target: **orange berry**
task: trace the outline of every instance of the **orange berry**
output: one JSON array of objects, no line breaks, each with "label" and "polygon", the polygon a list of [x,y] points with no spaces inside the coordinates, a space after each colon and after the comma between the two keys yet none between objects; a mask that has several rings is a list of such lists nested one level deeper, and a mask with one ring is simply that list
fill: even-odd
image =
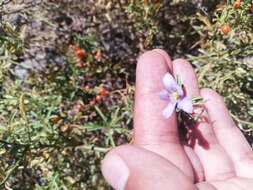
[{"label": "orange berry", "polygon": [[96,101],[99,102],[102,100],[102,96],[98,95],[96,97]]},{"label": "orange berry", "polygon": [[102,96],[106,96],[108,94],[107,90],[103,87],[100,87],[98,93]]},{"label": "orange berry", "polygon": [[101,61],[102,59],[102,53],[100,49],[98,49],[96,53],[95,58],[97,61]]},{"label": "orange berry", "polygon": [[221,29],[222,33],[226,35],[231,31],[231,27],[230,29],[229,25],[226,24],[222,26]]},{"label": "orange berry", "polygon": [[76,56],[80,59],[84,59],[86,56],[86,54],[84,50],[78,47],[79,48],[76,48],[75,52]]},{"label": "orange berry", "polygon": [[239,0],[237,0],[235,1],[233,6],[235,7],[233,8],[239,9],[241,6],[241,1]]},{"label": "orange berry", "polygon": [[51,119],[51,121],[55,124],[57,124],[60,120],[61,118],[60,117],[56,115],[57,116],[53,116]]}]

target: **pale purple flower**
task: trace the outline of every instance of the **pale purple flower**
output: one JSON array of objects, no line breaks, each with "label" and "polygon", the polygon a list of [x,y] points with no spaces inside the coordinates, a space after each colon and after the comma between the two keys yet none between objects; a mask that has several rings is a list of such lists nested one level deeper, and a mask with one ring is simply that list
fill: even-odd
[{"label": "pale purple flower", "polygon": [[192,113],[193,111],[193,107],[191,99],[188,97],[186,95],[182,87],[183,86],[178,85],[177,83],[171,74],[168,73],[167,72],[163,78],[163,83],[165,87],[166,88],[159,93],[161,99],[164,100],[168,101],[168,105],[167,106],[163,111],[163,115],[165,118],[169,118],[173,113],[174,110],[176,109],[181,110],[188,113]]}]

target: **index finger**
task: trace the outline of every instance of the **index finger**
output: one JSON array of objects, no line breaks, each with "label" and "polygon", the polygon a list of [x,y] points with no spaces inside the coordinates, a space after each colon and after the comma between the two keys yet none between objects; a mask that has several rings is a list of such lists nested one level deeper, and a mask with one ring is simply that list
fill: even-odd
[{"label": "index finger", "polygon": [[169,119],[165,119],[162,114],[163,109],[167,106],[167,102],[160,100],[158,93],[164,88],[162,81],[163,76],[168,72],[172,72],[172,64],[168,55],[163,50],[154,50],[147,52],[140,57],[137,67],[136,86],[135,103],[134,126],[134,143],[137,145],[152,151],[166,158],[180,168],[188,176],[193,179],[192,167],[179,140],[176,117],[175,112]]}]

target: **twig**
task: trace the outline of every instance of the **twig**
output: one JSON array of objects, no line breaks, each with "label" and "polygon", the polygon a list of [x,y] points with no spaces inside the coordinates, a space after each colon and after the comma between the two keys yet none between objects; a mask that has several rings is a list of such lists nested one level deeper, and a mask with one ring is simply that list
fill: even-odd
[{"label": "twig", "polygon": [[98,147],[91,145],[80,145],[82,146],[77,146],[76,149],[79,149],[92,150],[99,152],[105,153],[109,151],[110,150],[112,149],[110,148]]},{"label": "twig", "polygon": [[24,157],[25,154],[28,149],[26,147],[23,152],[21,157],[20,158],[15,164],[12,168],[7,171],[7,175],[5,177],[0,183],[0,187],[4,185],[9,178],[13,172],[20,164],[20,163]]},{"label": "twig", "polygon": [[[253,126],[253,123],[246,121],[243,120],[238,118],[238,117],[231,113],[230,114],[234,120],[235,119],[238,123],[241,123],[249,126]],[[252,128],[247,129],[243,129],[245,128],[239,126],[241,130],[245,131],[243,132],[248,132],[252,131]]]},{"label": "twig", "polygon": [[21,160],[22,159],[18,160],[15,164],[8,172],[4,179],[1,181],[0,186],[0,187],[5,184],[5,183],[9,178],[12,173],[19,165],[21,161]]}]

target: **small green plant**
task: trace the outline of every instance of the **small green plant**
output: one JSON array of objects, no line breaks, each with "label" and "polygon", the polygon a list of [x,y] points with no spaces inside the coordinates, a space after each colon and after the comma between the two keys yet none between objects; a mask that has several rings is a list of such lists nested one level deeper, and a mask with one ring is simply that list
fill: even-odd
[{"label": "small green plant", "polygon": [[154,37],[158,32],[157,24],[155,19],[157,14],[158,13],[161,6],[162,1],[158,0],[146,0],[142,1],[136,0],[131,0],[126,10],[129,15],[130,19],[134,21],[134,27],[135,25],[137,32],[138,30],[141,36],[140,37],[144,38],[144,46],[148,46],[153,43],[152,42],[154,38]]},{"label": "small green plant", "polygon": [[8,23],[0,23],[0,69],[1,67],[0,74],[0,83],[2,83],[6,74],[10,69],[10,68],[14,63],[15,65],[16,55],[16,54],[20,53],[23,50],[24,44],[20,34]]},{"label": "small green plant", "polygon": [[[251,1],[245,1],[241,2],[240,8],[234,8],[234,1],[231,1],[226,4],[221,5],[219,9],[214,12],[214,16],[210,18],[200,14],[193,18],[194,19],[202,22],[202,25],[195,25],[194,27],[201,37],[200,41],[202,48],[199,49],[200,54],[196,56],[189,55],[189,59],[194,65],[198,74],[200,83],[202,86],[209,87],[216,90],[223,95],[231,111],[233,118],[238,122],[240,127],[245,129],[252,128],[252,114],[251,114],[253,105],[252,96],[253,89],[252,86],[253,74],[252,69],[253,37],[252,28],[253,18],[250,12]],[[227,29],[223,27],[227,25]]]}]

